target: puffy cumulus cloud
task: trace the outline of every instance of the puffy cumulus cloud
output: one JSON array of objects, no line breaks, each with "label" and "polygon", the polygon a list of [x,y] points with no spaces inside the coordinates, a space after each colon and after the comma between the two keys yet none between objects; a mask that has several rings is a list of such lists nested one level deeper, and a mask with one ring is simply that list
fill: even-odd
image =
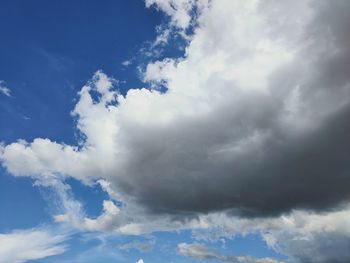
[{"label": "puffy cumulus cloud", "polygon": [[[296,207],[322,209],[333,206],[349,197],[348,181],[344,175],[348,165],[347,152],[348,145],[347,128],[349,87],[346,81],[339,83],[326,81],[323,77],[329,71],[324,66],[348,50],[340,44],[341,33],[325,40],[320,32],[327,31],[326,26],[319,23],[320,16],[329,9],[345,9],[340,4],[328,7],[321,3],[306,2],[293,4],[286,2],[274,6],[272,2],[260,3],[253,1],[230,1],[226,2],[212,1],[211,7],[199,17],[200,23],[186,51],[186,57],[182,60],[165,59],[148,65],[144,79],[158,83],[166,82],[168,90],[166,94],[145,90],[132,90],[124,97],[119,97],[119,134],[126,149],[124,168],[115,167],[120,175],[109,178],[113,185],[154,210],[190,212],[232,208],[245,215],[257,215],[276,214]],[[286,16],[281,10],[287,7],[294,12]],[[280,15],[270,20],[270,15],[275,12]],[[296,23],[295,18],[292,14],[299,16]]]},{"label": "puffy cumulus cloud", "polygon": [[105,200],[103,203],[103,212],[99,217],[95,219],[85,218],[85,225],[88,230],[99,230],[103,229],[108,230],[109,227],[111,231],[112,229],[111,225],[112,227],[116,222],[115,218],[118,213],[119,213],[119,209],[113,202],[109,200]]},{"label": "puffy cumulus cloud", "polygon": [[66,223],[75,228],[80,230],[87,231],[102,231],[104,232],[115,231],[128,220],[125,215],[119,216],[120,210],[113,201],[109,200],[103,200],[103,209],[102,214],[95,218],[91,218],[87,216],[85,212],[81,203],[75,199],[68,184],[58,181],[54,182],[56,183],[50,185],[51,188],[56,195],[55,202],[59,206],[55,208],[61,213],[54,215],[54,218],[57,223]]},{"label": "puffy cumulus cloud", "polygon": [[136,263],[144,263],[143,259],[139,259]]},{"label": "puffy cumulus cloud", "polygon": [[[65,213],[55,215],[54,218],[56,222],[61,223],[68,223],[78,229],[92,231],[112,231],[114,226],[118,226],[118,221],[116,216],[118,215],[119,209],[112,201],[108,200],[103,200],[103,211],[101,215],[96,218],[91,218],[87,217],[81,207],[80,203],[72,198],[66,199],[58,199],[67,204],[60,210]],[[74,210],[78,208],[80,210]]]},{"label": "puffy cumulus cloud", "polygon": [[7,87],[6,86],[4,82],[0,80],[0,93],[1,93],[6,96],[9,97],[11,97],[11,90]]},{"label": "puffy cumulus cloud", "polygon": [[[105,173],[113,167],[115,148],[121,149],[114,142],[117,126],[115,122],[116,107],[112,105],[115,100],[116,94],[114,91],[110,90],[112,86],[112,80],[102,73],[97,71],[92,81],[82,88],[79,94],[80,99],[71,115],[79,117],[78,127],[82,132],[85,139],[82,147],[60,144],[47,139],[38,138],[29,143],[23,140],[11,144],[1,148],[1,159],[3,163],[14,176],[27,176],[29,175],[42,184],[49,185],[55,185],[58,180],[62,180],[67,176],[73,176],[85,183],[90,184],[98,177],[104,176],[101,172]],[[98,93],[99,104],[95,102],[90,92],[94,92]]]},{"label": "puffy cumulus cloud", "polygon": [[210,0],[145,0],[146,7],[156,6],[156,7],[168,15],[171,19],[171,26],[175,26],[181,29],[186,29],[190,26],[193,21],[193,11],[200,11],[204,8],[209,6]]},{"label": "puffy cumulus cloud", "polygon": [[270,258],[256,258],[249,256],[233,256],[223,255],[216,252],[201,244],[193,243],[195,244],[180,243],[178,246],[178,253],[182,256],[196,258],[194,259],[207,260],[214,259],[227,262],[240,263],[281,263],[283,262]]},{"label": "puffy cumulus cloud", "polygon": [[[125,96],[115,91],[114,81],[100,71],[81,89],[78,101],[72,113],[82,136],[78,146],[67,145],[38,137],[33,142],[19,141],[0,147],[2,164],[15,176],[31,176],[44,185],[54,185],[69,176],[91,185],[98,181],[114,200],[121,201],[124,205],[120,208],[107,201],[102,216],[87,220],[84,215],[61,216],[57,219],[76,218],[88,229],[138,234],[158,230],[171,230],[185,228],[212,228],[219,222],[226,224],[222,218],[245,224],[245,228],[258,230],[271,242],[281,243],[284,251],[296,260],[317,262],[338,261],[347,257],[345,248],[340,254],[338,242],[345,246],[349,237],[344,224],[337,224],[336,230],[325,231],[326,225],[310,230],[312,222],[341,215],[348,219],[348,211],[344,206],[350,199],[349,160],[350,66],[349,25],[350,2],[342,0],[272,1],[243,1],[221,0],[203,1],[147,0],[146,6],[155,5],[169,15],[173,24],[186,29],[194,18],[196,25],[183,58],[167,59],[150,63],[144,73],[144,79],[154,86],[165,85],[168,91],[162,93],[155,89],[130,89]],[[295,220],[301,216],[302,227],[294,223],[289,229],[285,219]],[[68,200],[66,207],[80,206],[63,194],[63,199]],[[197,5],[204,6],[199,13],[191,11]],[[326,236],[337,242],[327,242]]]},{"label": "puffy cumulus cloud", "polygon": [[[5,164],[14,174],[31,173],[66,174],[85,181],[103,178],[110,182],[113,189],[125,200],[139,203],[155,211],[174,212],[205,212],[223,209],[234,209],[236,213],[249,216],[274,215],[297,208],[327,209],[349,198],[349,183],[347,179],[348,159],[347,151],[349,144],[347,133],[349,94],[348,75],[345,69],[329,76],[329,69],[336,67],[343,68],[348,49],[339,28],[346,28],[347,19],[341,15],[349,5],[340,1],[330,6],[324,2],[307,1],[292,3],[286,0],[279,3],[251,1],[212,1],[210,7],[198,17],[199,24],[186,51],[186,57],[180,60],[168,59],[149,64],[145,73],[145,79],[155,83],[165,83],[169,91],[165,93],[144,89],[132,89],[124,97],[113,92],[110,79],[101,72],[97,72],[93,82],[85,86],[80,93],[80,99],[73,113],[78,118],[78,127],[86,139],[81,149],[58,144],[45,139],[38,139],[30,144],[18,143],[6,146],[4,153]],[[96,92],[101,95],[96,102],[90,92]],[[285,15],[284,8],[289,10]]]},{"label": "puffy cumulus cloud", "polygon": [[0,234],[0,263],[7,263],[9,262],[14,263],[19,263],[26,262],[30,260],[35,260],[45,258],[47,257],[64,253],[66,251],[66,247],[64,244],[68,237],[64,234],[58,234],[53,231],[43,228],[36,229],[22,230],[17,230],[7,234]]}]

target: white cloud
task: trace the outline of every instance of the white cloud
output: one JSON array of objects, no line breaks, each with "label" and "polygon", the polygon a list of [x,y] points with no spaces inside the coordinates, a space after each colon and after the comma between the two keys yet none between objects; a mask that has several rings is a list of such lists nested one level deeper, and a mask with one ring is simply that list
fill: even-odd
[{"label": "white cloud", "polygon": [[121,64],[126,67],[130,66],[133,62],[131,61],[133,60],[126,60],[121,63]]},{"label": "white cloud", "polygon": [[191,13],[195,7],[201,10],[209,5],[210,0],[146,0],[145,2],[147,7],[155,6],[162,11],[168,15],[171,19],[171,24],[180,28],[185,29],[189,27],[191,23],[192,17]]},{"label": "white cloud", "polygon": [[4,82],[0,80],[0,93],[1,93],[8,97],[11,97],[11,90],[7,87],[5,86]]},{"label": "white cloud", "polygon": [[103,211],[100,216],[95,218],[91,218],[87,217],[81,203],[75,199],[71,192],[70,186],[66,184],[59,181],[54,182],[49,185],[56,195],[57,201],[55,202],[62,206],[55,208],[61,213],[54,215],[54,218],[57,223],[66,223],[71,226],[77,229],[84,231],[116,231],[120,225],[125,224],[125,216],[120,217],[120,209],[115,205],[113,201],[109,200],[103,200]]},{"label": "white cloud", "polygon": [[136,263],[144,263],[143,259],[139,259]]},{"label": "white cloud", "polygon": [[141,252],[149,252],[153,250],[155,242],[154,240],[147,240],[145,241],[134,241],[127,243],[122,244],[118,246],[118,249],[123,250],[129,251],[132,250],[137,250]]},{"label": "white cloud", "polygon": [[51,231],[47,229],[31,229],[27,230],[17,230],[7,234],[0,234],[0,263],[19,263],[26,262],[32,260],[40,259],[64,253],[66,251],[66,247],[63,243],[67,240],[67,236],[63,234],[58,234]]},{"label": "white cloud", "polygon": [[103,203],[103,214],[99,216],[99,217],[95,219],[85,218],[85,225],[86,229],[92,231],[97,230],[113,230],[113,225],[114,225],[118,222],[116,219],[119,212],[119,208],[111,201],[106,201],[106,199]]}]

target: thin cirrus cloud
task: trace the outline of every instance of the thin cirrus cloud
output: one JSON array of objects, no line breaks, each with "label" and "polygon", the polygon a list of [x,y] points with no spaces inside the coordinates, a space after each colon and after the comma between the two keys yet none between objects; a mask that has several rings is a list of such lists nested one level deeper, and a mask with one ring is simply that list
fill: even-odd
[{"label": "thin cirrus cloud", "polygon": [[154,248],[155,243],[154,240],[150,240],[146,241],[134,241],[127,243],[122,244],[118,246],[118,249],[123,250],[129,251],[132,250],[137,250],[144,253],[149,252],[151,252]]},{"label": "thin cirrus cloud", "polygon": [[41,228],[35,229],[17,230],[7,234],[0,234],[0,263],[7,263],[9,262],[14,263],[19,263],[26,262],[30,260],[35,260],[61,254],[65,252],[67,248],[64,242],[68,239],[67,235],[61,233],[59,234],[49,229]]},{"label": "thin cirrus cloud", "polygon": [[6,86],[4,82],[0,80],[0,93],[1,93],[6,96],[9,97],[11,97],[11,90]]},{"label": "thin cirrus cloud", "polygon": [[[130,89],[125,96],[118,93],[112,79],[99,70],[79,93],[79,99],[72,113],[77,119],[77,129],[83,134],[82,147],[60,144],[47,139],[38,138],[31,142],[20,141],[1,147],[1,159],[5,167],[15,176],[31,176],[43,185],[51,185],[69,176],[88,184],[101,182],[111,198],[129,205],[118,210],[112,203],[106,203],[105,212],[95,220],[82,219],[88,229],[137,233],[178,228],[210,228],[223,218],[246,221],[247,231],[272,231],[270,236],[265,235],[267,242],[277,250],[279,242],[286,244],[284,251],[300,262],[308,262],[306,250],[314,248],[310,254],[314,259],[320,251],[316,237],[332,236],[344,245],[350,237],[341,231],[345,224],[337,222],[335,228],[327,231],[317,226],[309,226],[308,221],[319,217],[326,223],[328,217],[348,217],[347,205],[350,197],[349,163],[350,80],[349,73],[350,49],[348,44],[350,1],[240,1],[222,0],[176,1],[146,0],[146,7],[155,6],[170,16],[169,30],[180,29],[188,41],[184,58],[168,59],[149,63],[143,73],[143,79],[154,87],[166,84],[167,92],[161,92],[156,89]],[[336,259],[336,246],[326,242],[323,255],[316,262],[325,262]],[[312,245],[297,249],[290,237],[306,238],[308,232],[313,237],[309,239]],[[186,28],[196,25],[193,35],[186,35]],[[71,221],[68,215],[60,215],[59,221]],[[297,233],[298,223],[305,227],[305,232]],[[276,219],[276,225],[267,223],[266,218]],[[290,224],[284,222],[286,213],[290,215]],[[96,100],[91,94],[96,92],[100,95]],[[350,258],[345,252],[342,258]]]},{"label": "thin cirrus cloud", "polygon": [[204,245],[196,243],[191,244],[183,243],[179,243],[178,246],[178,251],[179,255],[196,259],[203,260],[217,260],[225,262],[240,263],[282,263],[284,262],[269,258],[256,258],[249,256],[237,256],[223,255],[210,249]]}]

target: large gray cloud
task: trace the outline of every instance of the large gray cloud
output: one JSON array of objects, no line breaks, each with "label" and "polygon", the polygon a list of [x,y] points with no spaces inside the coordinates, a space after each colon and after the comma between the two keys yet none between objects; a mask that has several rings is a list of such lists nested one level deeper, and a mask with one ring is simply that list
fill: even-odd
[{"label": "large gray cloud", "polygon": [[[190,214],[222,210],[245,216],[269,216],[300,208],[323,210],[332,209],[349,200],[349,138],[350,88],[348,31],[350,6],[349,1],[309,1],[258,2],[254,1],[213,1],[208,5],[201,1],[201,14],[198,19],[198,26],[188,45],[185,58],[178,60],[169,59],[148,64],[144,79],[155,84],[167,82],[168,91],[163,94],[155,90],[131,89],[125,97],[113,91],[110,79],[101,72],[97,72],[93,82],[84,87],[80,93],[80,99],[73,113],[78,119],[78,128],[86,136],[82,149],[38,139],[31,144],[20,142],[3,147],[1,157],[8,170],[16,175],[31,175],[43,181],[61,174],[71,176],[88,183],[103,178],[123,202],[138,204],[156,213]],[[89,92],[94,89],[101,94],[100,100],[94,102]],[[192,9],[186,5],[185,12]],[[189,5],[199,4],[191,1]]]},{"label": "large gray cloud", "polygon": [[[278,214],[296,208],[318,209],[332,209],[337,205],[349,200],[349,125],[350,101],[349,46],[347,42],[350,6],[347,1],[323,2],[310,1],[308,5],[300,7],[301,3],[296,3],[294,8],[310,8],[304,18],[295,12],[284,20],[280,13],[278,18],[285,22],[277,25],[268,24],[268,35],[274,41],[287,42],[294,54],[291,59],[267,73],[267,93],[243,89],[245,85],[264,86],[259,77],[252,74],[252,83],[245,79],[236,79],[234,70],[229,78],[223,77],[227,72],[223,69],[212,69],[209,76],[203,76],[203,93],[207,92],[206,87],[212,86],[214,91],[208,98],[212,100],[209,110],[196,109],[196,101],[192,106],[199,112],[191,115],[178,116],[168,123],[148,123],[126,120],[125,126],[129,125],[126,138],[130,155],[124,171],[115,171],[122,175],[110,178],[119,191],[129,194],[140,203],[156,211],[173,212],[205,212],[224,209],[230,209],[239,214],[251,216],[261,216]],[[236,40],[233,36],[224,37],[219,30],[213,30],[213,47],[200,42],[203,54],[192,50],[203,33],[209,39],[211,33],[205,26],[219,26],[232,21],[224,17],[220,23],[211,22],[208,14],[209,22],[204,22],[188,49],[188,57],[173,68],[167,63],[159,65],[158,72],[151,67],[150,74],[157,80],[159,75],[168,80],[170,91],[181,84],[190,86],[192,82],[192,73],[183,74],[175,72],[191,68],[195,74],[202,74],[201,68],[192,64],[192,55],[202,56],[193,60],[218,59],[218,53],[225,50],[225,63],[239,63],[247,58],[240,54],[243,58],[228,58],[235,55],[235,42],[228,46],[229,40]],[[257,13],[262,16],[279,7],[283,17],[284,7],[293,6],[288,0],[276,5],[268,1],[266,6],[259,6]],[[295,17],[305,22],[299,29]],[[282,31],[290,28],[294,29],[293,33]],[[256,70],[252,61],[251,70]]]}]

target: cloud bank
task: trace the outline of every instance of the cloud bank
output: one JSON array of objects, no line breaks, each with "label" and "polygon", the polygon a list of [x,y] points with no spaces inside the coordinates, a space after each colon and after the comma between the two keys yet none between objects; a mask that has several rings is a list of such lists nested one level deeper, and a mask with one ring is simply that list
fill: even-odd
[{"label": "cloud bank", "polygon": [[178,245],[178,249],[179,255],[187,257],[189,257],[201,260],[209,260],[213,259],[226,262],[239,263],[282,263],[282,261],[278,261],[271,258],[260,258],[262,259],[252,257],[250,256],[231,256],[223,255],[211,250],[205,246],[200,244],[193,244],[181,243],[179,244]]}]

